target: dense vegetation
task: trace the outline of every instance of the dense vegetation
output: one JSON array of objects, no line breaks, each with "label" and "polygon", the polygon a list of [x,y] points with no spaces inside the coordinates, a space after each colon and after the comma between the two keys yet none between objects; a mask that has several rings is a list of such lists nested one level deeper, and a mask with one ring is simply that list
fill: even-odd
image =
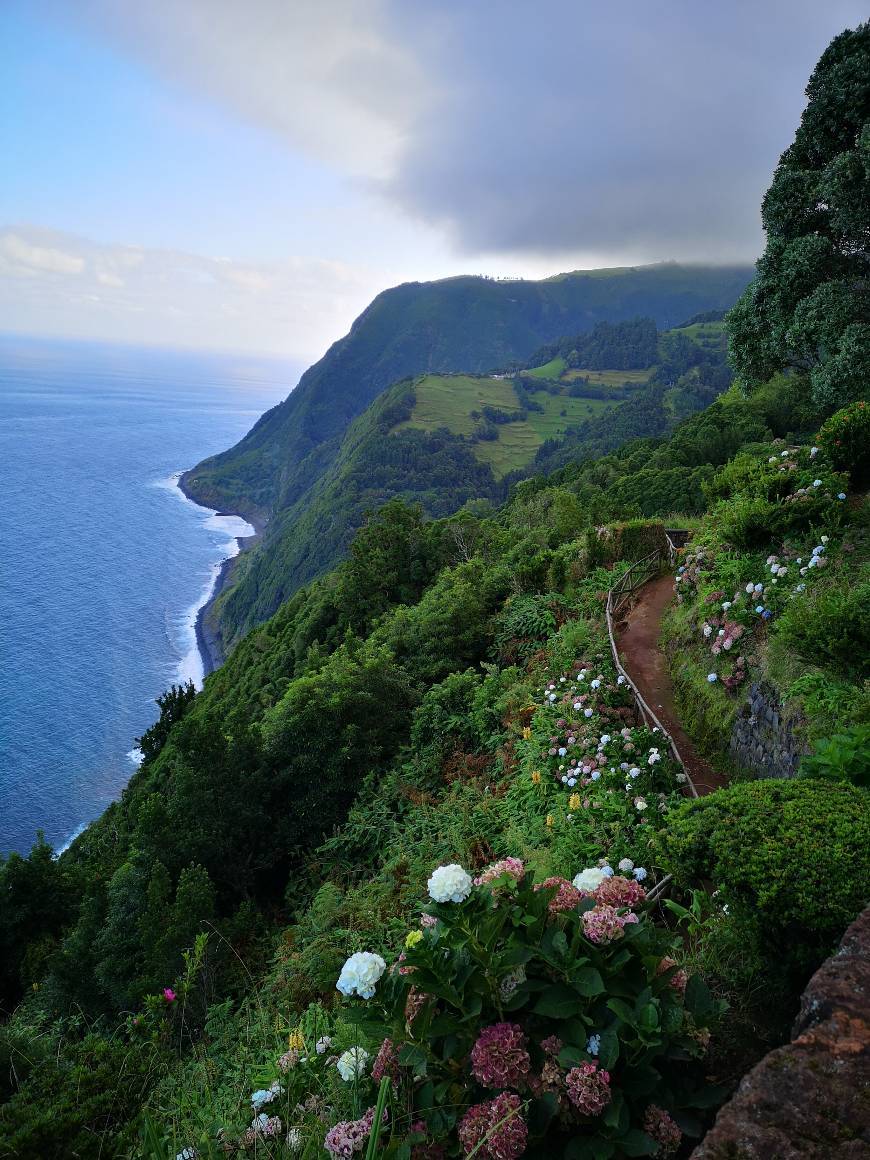
[{"label": "dense vegetation", "polygon": [[[267,524],[264,541],[235,573],[213,614],[215,634],[228,647],[271,614],[300,585],[327,571],[347,550],[349,532],[359,526],[363,505],[349,526],[342,519],[333,532],[322,501],[348,458],[352,425],[366,410],[390,384],[426,373],[485,372],[511,361],[525,361],[540,344],[604,321],[621,322],[643,315],[667,328],[699,309],[732,306],[752,275],[746,267],[684,267],[667,263],[656,266],[569,274],[542,281],[500,283],[471,276],[398,286],[378,296],[343,337],[306,373],[287,400],[266,414],[236,447],[206,461],[184,475],[182,484],[193,498],[220,509],[236,511]],[[411,440],[410,453],[423,463],[429,445]],[[418,492],[434,491],[438,484],[422,481]],[[401,495],[407,491],[400,478],[390,494]],[[427,509],[434,515],[446,510],[443,505]]]},{"label": "dense vegetation", "polygon": [[[383,504],[353,536],[346,560],[293,595],[241,641],[199,694],[176,687],[159,700],[160,718],[141,740],[145,761],[122,796],[57,859],[43,842],[0,865],[0,1156],[103,1157],[331,1156],[456,1157],[514,1160],[524,1154],[595,1160],[686,1154],[722,1099],[765,1048],[786,1036],[802,984],[866,902],[870,868],[868,606],[867,406],[863,397],[836,409],[811,372],[792,368],[744,391],[707,382],[716,321],[699,318],[657,345],[658,377],[608,414],[629,441],[608,450],[604,430],[585,430],[559,470],[515,482],[501,506],[448,496],[441,519],[397,497]],[[638,723],[631,691],[613,663],[603,613],[606,592],[632,559],[664,541],[664,521],[676,519],[693,534],[674,569],[675,605],[666,631],[685,723],[734,783],[697,801],[683,796],[687,778],[658,733]],[[338,514],[355,485],[371,487],[378,457],[355,461],[350,449],[367,444],[413,479],[418,454],[440,460],[445,490],[476,470],[484,493],[493,471],[450,431],[395,428],[413,414],[413,381],[391,388],[345,438],[328,502]],[[731,722],[752,683],[765,684],[792,718],[803,755],[799,778],[781,782],[730,764],[725,751]],[[634,410],[694,392],[713,401],[663,434],[630,440]],[[748,340],[738,318],[731,357],[744,367]],[[862,51],[863,32],[837,49],[837,61]],[[813,99],[838,93],[823,68]]]}]

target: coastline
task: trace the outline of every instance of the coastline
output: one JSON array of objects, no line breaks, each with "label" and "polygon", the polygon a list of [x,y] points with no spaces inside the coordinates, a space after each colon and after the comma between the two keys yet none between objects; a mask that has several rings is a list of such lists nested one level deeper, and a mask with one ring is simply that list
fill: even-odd
[{"label": "coastline", "polygon": [[253,534],[233,537],[235,550],[224,559],[216,569],[213,581],[204,601],[197,610],[194,627],[197,648],[200,656],[203,680],[221,666],[225,658],[222,651],[220,638],[209,626],[208,615],[216,600],[228,585],[236,563],[244,552],[250,550],[261,538],[263,525],[256,517],[223,509],[214,509],[194,497],[185,486],[185,478],[190,471],[181,471],[177,478],[177,487],[185,499],[215,516],[237,518],[249,524],[254,529]]}]

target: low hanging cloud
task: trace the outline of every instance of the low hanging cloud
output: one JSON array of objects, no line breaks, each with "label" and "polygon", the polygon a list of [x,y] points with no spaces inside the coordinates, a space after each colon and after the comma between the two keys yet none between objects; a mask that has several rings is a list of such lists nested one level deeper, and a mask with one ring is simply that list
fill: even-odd
[{"label": "low hanging cloud", "polygon": [[663,4],[577,0],[437,0],[191,0],[119,5],[112,0],[78,0],[75,13],[173,83],[193,89],[339,169],[410,217],[445,230],[460,254],[570,255],[585,252],[636,261],[666,258],[717,260],[754,258],[762,244],[758,206],[780,152],[789,144],[803,105],[803,89],[817,59],[833,35],[865,18],[864,4],[848,0],[737,0],[719,5],[676,0]]},{"label": "low hanging cloud", "polygon": [[270,353],[307,361],[320,356],[331,341],[345,330],[379,288],[368,274],[339,263],[295,257],[267,265],[249,265],[174,251],[99,244],[61,232],[21,226],[0,229],[0,312],[4,330],[69,337],[112,338],[116,341],[188,347],[206,347],[250,353]]}]

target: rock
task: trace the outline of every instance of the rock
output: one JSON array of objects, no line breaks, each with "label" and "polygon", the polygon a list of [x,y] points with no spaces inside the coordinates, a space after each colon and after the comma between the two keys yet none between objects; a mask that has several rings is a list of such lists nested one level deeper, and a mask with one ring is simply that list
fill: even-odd
[{"label": "rock", "polygon": [[855,1160],[870,1158],[870,907],[848,929],[837,953],[826,961],[810,981],[802,997],[800,1010],[794,1025],[792,1042],[770,1053],[743,1078],[734,1096],[720,1111],[710,1132],[691,1155],[691,1160]]}]

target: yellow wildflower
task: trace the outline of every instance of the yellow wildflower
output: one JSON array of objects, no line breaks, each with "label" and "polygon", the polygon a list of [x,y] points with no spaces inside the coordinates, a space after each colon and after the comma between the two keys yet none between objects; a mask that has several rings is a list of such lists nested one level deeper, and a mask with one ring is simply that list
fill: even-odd
[{"label": "yellow wildflower", "polygon": [[531,779],[533,784],[540,784],[541,780],[541,775],[539,771],[536,770],[531,773]]},{"label": "yellow wildflower", "polygon": [[548,814],[546,820],[547,828],[552,828],[554,824],[554,819],[552,814]]},{"label": "yellow wildflower", "polygon": [[579,794],[575,793],[570,796],[569,802],[569,808],[573,811],[579,809],[581,804],[581,799]]},{"label": "yellow wildflower", "polygon": [[528,740],[531,738],[531,727],[525,727],[522,731],[522,735],[523,739]]},{"label": "yellow wildflower", "polygon": [[423,937],[422,931],[418,930],[412,930],[407,934],[404,945],[409,950],[422,941]]},{"label": "yellow wildflower", "polygon": [[300,1029],[296,1029],[290,1033],[288,1039],[288,1048],[291,1050],[303,1051],[305,1047],[304,1035]]}]

